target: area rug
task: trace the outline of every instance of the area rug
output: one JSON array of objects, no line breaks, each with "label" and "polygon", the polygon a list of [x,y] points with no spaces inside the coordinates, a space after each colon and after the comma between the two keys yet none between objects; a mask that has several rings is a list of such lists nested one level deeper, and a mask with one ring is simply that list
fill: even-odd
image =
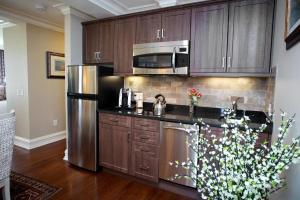
[{"label": "area rug", "polygon": [[[54,187],[47,184],[34,179],[17,173],[16,172],[12,172],[10,177],[11,187],[11,199],[14,200],[46,200],[51,198],[55,194],[61,190],[61,188]],[[0,199],[2,198],[0,194]]]}]

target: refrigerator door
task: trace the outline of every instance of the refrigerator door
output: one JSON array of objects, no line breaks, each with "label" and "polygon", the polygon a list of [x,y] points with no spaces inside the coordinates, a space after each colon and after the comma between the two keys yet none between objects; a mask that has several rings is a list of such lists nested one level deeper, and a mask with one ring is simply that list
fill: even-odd
[{"label": "refrigerator door", "polygon": [[68,161],[72,164],[93,171],[97,170],[97,134],[97,118],[96,116],[97,102],[92,100],[80,99],[68,97],[68,156]]},{"label": "refrigerator door", "polygon": [[95,96],[98,92],[98,87],[97,89],[98,84],[97,67],[98,66],[92,66],[82,65],[84,66],[78,65],[72,65],[68,67],[68,93],[83,94],[95,94]]}]

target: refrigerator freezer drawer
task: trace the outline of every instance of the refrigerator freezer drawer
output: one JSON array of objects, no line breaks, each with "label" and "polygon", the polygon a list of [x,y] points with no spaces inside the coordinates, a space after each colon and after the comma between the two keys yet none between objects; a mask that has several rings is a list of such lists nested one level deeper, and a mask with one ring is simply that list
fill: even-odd
[{"label": "refrigerator freezer drawer", "polygon": [[97,124],[96,110],[97,108],[97,102],[92,100],[76,99],[72,98],[68,98],[68,155],[68,159],[70,163],[75,165],[89,170],[96,171],[97,169],[97,128],[96,130]]},{"label": "refrigerator freezer drawer", "polygon": [[69,66],[68,69],[68,91],[69,93],[88,94],[97,94],[98,92],[98,87],[97,89],[98,84],[97,71],[97,66]]}]

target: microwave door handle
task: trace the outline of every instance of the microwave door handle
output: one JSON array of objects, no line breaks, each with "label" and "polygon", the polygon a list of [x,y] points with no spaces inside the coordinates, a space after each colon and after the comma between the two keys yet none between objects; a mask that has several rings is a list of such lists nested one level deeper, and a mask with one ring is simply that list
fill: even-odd
[{"label": "microwave door handle", "polygon": [[175,73],[175,67],[176,53],[176,47],[174,47],[172,57],[172,63],[171,64],[173,69],[173,73]]}]

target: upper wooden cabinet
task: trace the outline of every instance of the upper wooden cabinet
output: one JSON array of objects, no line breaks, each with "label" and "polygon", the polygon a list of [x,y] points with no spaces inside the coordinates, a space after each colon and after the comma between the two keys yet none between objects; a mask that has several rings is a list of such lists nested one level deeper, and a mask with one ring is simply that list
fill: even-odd
[{"label": "upper wooden cabinet", "polygon": [[274,0],[244,0],[230,3],[229,10],[229,20],[228,49],[227,72],[252,73],[268,73],[270,66],[271,49],[272,31],[273,12]]},{"label": "upper wooden cabinet", "polygon": [[272,29],[274,0],[243,0],[241,1],[235,1],[208,6],[195,8],[192,11],[192,15],[191,65],[191,75],[197,75],[201,73],[223,72],[236,73],[259,74],[269,74],[271,49]]},{"label": "upper wooden cabinet", "polygon": [[99,30],[99,23],[90,23],[92,24],[87,24],[83,26],[83,63],[97,63],[96,54],[99,50],[98,44],[99,42],[98,32]]},{"label": "upper wooden cabinet", "polygon": [[190,40],[190,25],[191,19],[190,15],[191,11],[190,9],[185,9],[181,10],[169,11],[162,14],[162,28],[161,35],[162,41],[167,41],[186,40]]},{"label": "upper wooden cabinet", "polygon": [[227,42],[228,20],[228,3],[221,3],[223,4],[201,7],[195,8],[192,10],[191,43],[191,73],[194,75],[205,72],[225,72],[226,68],[225,67],[227,48]]},{"label": "upper wooden cabinet", "polygon": [[88,24],[84,25],[83,28],[83,62],[88,64],[107,63],[113,63],[113,55],[114,33],[114,21],[110,20],[111,21],[105,21]]},{"label": "upper wooden cabinet", "polygon": [[181,10],[169,11],[162,13],[146,15],[142,15],[137,17],[137,30],[136,39],[135,43],[139,44],[140,43],[145,43],[165,41],[188,40],[190,40],[190,9],[185,9]]},{"label": "upper wooden cabinet", "polygon": [[136,31],[136,39],[135,43],[139,44],[144,43],[154,42],[158,42],[160,41],[161,33],[160,34],[161,28],[161,14],[152,14],[154,15],[149,15],[141,16],[137,17],[137,27],[138,27]]},{"label": "upper wooden cabinet", "polygon": [[135,17],[131,18],[120,19],[115,22],[114,51],[114,58],[115,74],[129,75],[132,74],[132,69],[133,63],[132,59],[133,53],[133,45],[135,41],[136,31],[136,18]]},{"label": "upper wooden cabinet", "polygon": [[254,76],[259,76],[269,74],[270,66],[271,48],[274,8],[274,0],[225,0],[211,3],[207,2],[179,8],[175,8],[158,11],[137,14],[132,16],[112,18],[94,22],[83,23],[83,62],[87,64],[97,64],[101,63],[114,64],[116,75],[132,75],[132,68],[133,44],[183,40],[191,40],[190,61],[190,72],[191,76],[212,75],[228,73],[232,75],[244,74]]}]

